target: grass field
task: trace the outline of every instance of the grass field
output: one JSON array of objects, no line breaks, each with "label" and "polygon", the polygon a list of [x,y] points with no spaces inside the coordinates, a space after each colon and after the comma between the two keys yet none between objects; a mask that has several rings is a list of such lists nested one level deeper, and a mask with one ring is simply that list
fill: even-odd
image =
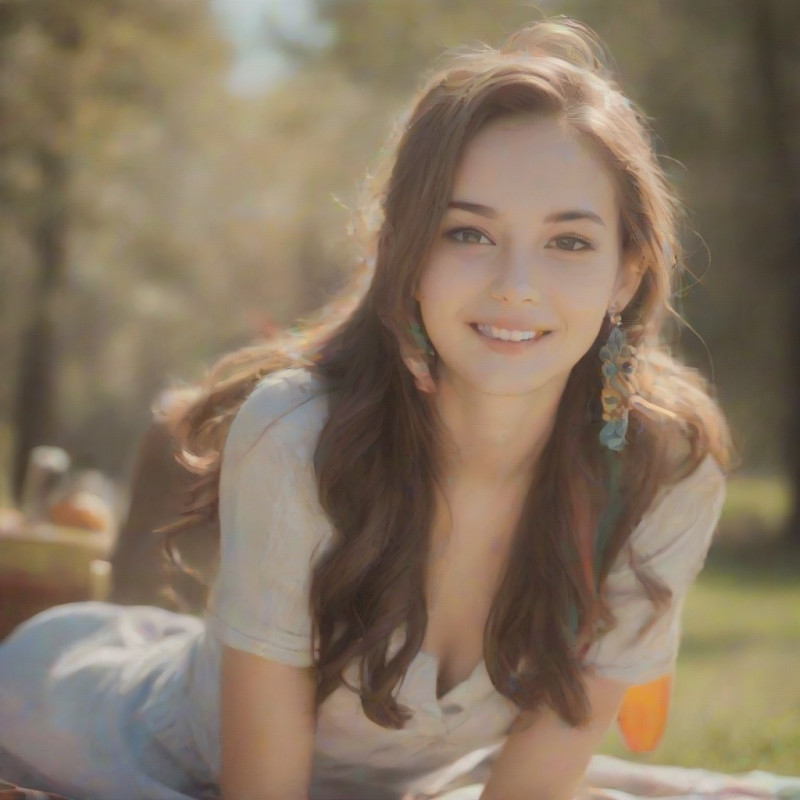
[{"label": "grass field", "polygon": [[732,481],[721,527],[704,570],[689,597],[684,610],[683,639],[669,724],[662,743],[652,754],[634,755],[628,752],[615,732],[606,737],[604,752],[643,762],[698,767],[733,773],[759,769],[787,775],[800,775],[800,547],[790,547],[775,538],[789,508],[786,488],[776,481],[740,478]]}]

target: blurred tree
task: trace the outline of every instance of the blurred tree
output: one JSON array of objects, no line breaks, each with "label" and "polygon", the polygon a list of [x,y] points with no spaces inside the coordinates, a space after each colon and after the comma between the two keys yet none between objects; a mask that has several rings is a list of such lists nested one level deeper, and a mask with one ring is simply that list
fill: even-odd
[{"label": "blurred tree", "polygon": [[[11,3],[0,6],[0,67],[5,78],[0,96],[0,128],[4,133],[0,147],[0,156],[7,167],[0,176],[0,204],[17,208],[27,200],[22,222],[29,239],[35,270],[31,310],[22,338],[22,348],[12,423],[16,432],[15,485],[19,490],[28,451],[35,445],[47,442],[54,434],[55,383],[54,376],[54,301],[65,277],[68,204],[68,179],[67,150],[73,111],[72,73],[71,62],[82,43],[82,31],[63,5],[44,2],[38,4]],[[44,59],[37,59],[35,75],[30,75],[33,89],[37,92],[35,112],[28,115],[34,100],[22,92],[13,73],[26,54],[15,63],[10,51],[30,23],[32,14],[36,16],[36,36],[28,45],[47,50],[52,62],[42,69]],[[14,169],[26,168],[33,185],[27,193],[13,177]],[[30,116],[39,116],[32,126]]]},{"label": "blurred tree", "polygon": [[378,3],[371,0],[316,0],[317,14],[321,22],[331,33],[326,46],[309,45],[273,33],[272,40],[283,46],[285,53],[301,62],[334,65],[356,83],[397,95],[406,93],[417,85],[420,70],[427,68],[443,49],[460,45],[468,41],[495,41],[538,14],[532,8],[518,3],[488,4],[458,0],[384,0]]},{"label": "blurred tree", "polygon": [[[215,168],[225,141],[218,133],[245,113],[223,85],[231,58],[204,0],[163,0],[144,4],[129,0],[10,0],[0,4],[0,207],[0,273],[3,283],[2,365],[4,374],[19,376],[4,384],[0,412],[10,417],[17,442],[15,477],[18,485],[30,446],[59,440],[80,457],[115,467],[126,459],[134,429],[141,427],[153,394],[170,368],[186,371],[213,322],[190,327],[210,297],[227,297],[223,254],[208,242],[222,242],[216,201],[233,194],[236,181],[247,169],[232,152],[224,170]],[[246,329],[239,320],[217,336]],[[219,337],[205,346],[220,348]]]},{"label": "blurred tree", "polygon": [[788,521],[787,531],[792,540],[800,547],[800,316],[796,313],[800,305],[800,4],[777,0],[768,0],[749,5],[745,10],[750,11],[755,70],[759,86],[762,109],[761,115],[769,167],[766,178],[771,185],[774,202],[774,229],[778,238],[775,264],[778,281],[784,286],[784,298],[787,302],[788,340],[786,364],[789,415],[785,455],[793,488],[793,508]]}]

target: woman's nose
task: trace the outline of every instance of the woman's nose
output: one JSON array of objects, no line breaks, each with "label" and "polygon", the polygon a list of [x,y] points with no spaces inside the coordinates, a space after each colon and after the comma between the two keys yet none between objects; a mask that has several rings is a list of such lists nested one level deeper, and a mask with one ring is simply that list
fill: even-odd
[{"label": "woman's nose", "polygon": [[501,263],[491,287],[491,295],[494,299],[506,302],[510,304],[522,304],[529,303],[539,305],[542,300],[541,294],[535,283],[535,272],[530,256],[525,256],[518,254]]}]

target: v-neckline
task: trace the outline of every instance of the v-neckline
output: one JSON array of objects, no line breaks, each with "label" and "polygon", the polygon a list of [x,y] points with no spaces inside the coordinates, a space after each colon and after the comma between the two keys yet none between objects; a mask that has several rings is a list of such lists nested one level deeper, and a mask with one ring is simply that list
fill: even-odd
[{"label": "v-neckline", "polygon": [[[420,687],[428,697],[432,696],[435,703],[442,704],[451,699],[454,694],[463,692],[467,686],[473,683],[481,672],[485,672],[485,661],[482,656],[467,677],[450,687],[447,692],[439,696],[437,692],[439,673],[439,657],[426,650],[420,648],[409,666],[409,670],[415,665],[420,665],[413,671],[415,672],[424,664],[429,665],[432,673],[432,686],[428,685],[427,680],[424,690]],[[394,654],[402,645],[405,634],[405,623],[402,623],[393,633],[390,648],[390,654]]]},{"label": "v-neckline", "polygon": [[417,654],[427,660],[434,665],[434,681],[433,692],[436,702],[441,704],[451,698],[452,695],[466,686],[472,683],[478,673],[485,668],[485,663],[482,657],[468,675],[462,680],[454,684],[442,695],[438,695],[439,675],[439,660],[437,656],[425,650],[420,650]]}]

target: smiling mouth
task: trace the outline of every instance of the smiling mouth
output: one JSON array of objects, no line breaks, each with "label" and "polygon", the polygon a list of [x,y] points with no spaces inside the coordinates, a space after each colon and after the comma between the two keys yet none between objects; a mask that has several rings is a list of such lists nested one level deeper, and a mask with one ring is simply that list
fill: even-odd
[{"label": "smiling mouth", "polygon": [[514,343],[528,343],[537,341],[551,332],[544,330],[512,330],[480,323],[472,323],[470,326],[480,335],[491,340]]}]

